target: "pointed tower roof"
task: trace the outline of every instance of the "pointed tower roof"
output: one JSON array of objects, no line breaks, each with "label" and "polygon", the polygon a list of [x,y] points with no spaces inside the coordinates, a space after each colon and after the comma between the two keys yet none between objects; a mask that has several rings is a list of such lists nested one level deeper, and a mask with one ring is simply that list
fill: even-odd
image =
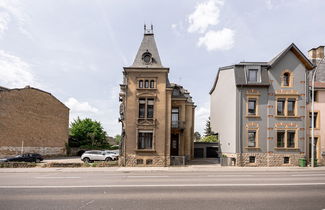
[{"label": "pointed tower roof", "polygon": [[161,63],[160,57],[158,51],[154,37],[153,31],[153,27],[152,24],[150,29],[147,29],[146,24],[144,27],[144,36],[136,56],[133,63],[131,67],[147,67],[145,68],[152,67],[156,67],[161,68],[163,67]]}]

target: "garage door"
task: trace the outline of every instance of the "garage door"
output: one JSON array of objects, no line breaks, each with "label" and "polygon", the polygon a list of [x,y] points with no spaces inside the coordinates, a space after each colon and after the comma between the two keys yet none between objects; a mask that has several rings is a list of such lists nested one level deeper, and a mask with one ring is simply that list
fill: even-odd
[{"label": "garage door", "polygon": [[202,148],[194,148],[194,157],[197,158],[203,158],[204,153],[204,149]]},{"label": "garage door", "polygon": [[207,158],[218,158],[219,157],[218,154],[218,147],[207,147]]}]

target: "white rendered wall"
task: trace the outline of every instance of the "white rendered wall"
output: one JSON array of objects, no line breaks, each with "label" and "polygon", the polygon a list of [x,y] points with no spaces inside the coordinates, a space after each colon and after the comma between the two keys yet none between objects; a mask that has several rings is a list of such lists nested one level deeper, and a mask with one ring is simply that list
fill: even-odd
[{"label": "white rendered wall", "polygon": [[222,153],[236,153],[236,89],[235,80],[234,69],[230,69],[228,70],[221,70],[219,73],[219,77],[215,88],[210,97],[211,99],[210,109],[211,127],[212,131],[219,134],[220,145]]}]

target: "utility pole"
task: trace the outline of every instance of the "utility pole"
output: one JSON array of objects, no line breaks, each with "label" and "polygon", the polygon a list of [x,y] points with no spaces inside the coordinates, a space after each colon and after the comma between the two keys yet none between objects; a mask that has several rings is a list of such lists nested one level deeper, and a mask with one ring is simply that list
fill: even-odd
[{"label": "utility pole", "polygon": [[314,97],[315,79],[317,71],[319,66],[325,60],[325,56],[324,58],[320,60],[320,61],[316,67],[312,74],[312,102],[311,113],[312,111],[311,122],[312,120],[311,125],[312,130],[311,133],[311,167],[314,167],[315,157],[315,148],[314,143],[315,145],[314,134],[314,126],[315,128],[314,121]]}]

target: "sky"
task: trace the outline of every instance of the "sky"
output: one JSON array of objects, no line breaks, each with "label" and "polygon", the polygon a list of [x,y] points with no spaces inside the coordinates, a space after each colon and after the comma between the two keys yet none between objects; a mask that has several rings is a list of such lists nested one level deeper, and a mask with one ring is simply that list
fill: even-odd
[{"label": "sky", "polygon": [[28,85],[51,93],[70,108],[70,122],[77,118],[90,118],[101,122],[108,135],[113,136],[121,132],[121,126],[118,122],[118,112],[119,106],[118,97],[123,68],[132,64],[143,37],[143,24],[153,24],[156,41],[163,65],[170,68],[169,78],[171,82],[179,84],[190,91],[196,106],[195,130],[202,133],[210,111],[210,97],[209,93],[219,67],[230,65],[243,61],[268,61],[293,42],[306,55],[309,49],[325,44],[325,0],[200,0],[42,0],[0,0],[0,85],[9,88],[22,88]]}]

